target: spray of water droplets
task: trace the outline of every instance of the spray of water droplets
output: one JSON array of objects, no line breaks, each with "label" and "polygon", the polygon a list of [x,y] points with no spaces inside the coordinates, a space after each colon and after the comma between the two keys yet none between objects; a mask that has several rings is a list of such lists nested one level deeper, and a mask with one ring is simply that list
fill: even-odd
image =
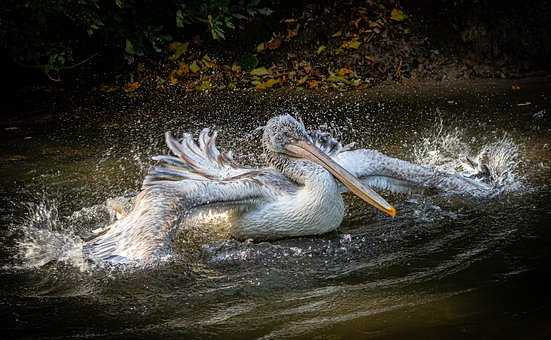
[{"label": "spray of water droplets", "polygon": [[501,136],[496,140],[486,143],[477,151],[468,143],[461,129],[457,128],[446,128],[441,118],[439,119],[436,130],[428,136],[423,138],[421,142],[414,146],[413,153],[415,162],[432,166],[449,173],[459,173],[465,176],[475,178],[486,182],[496,189],[496,193],[510,192],[519,190],[522,186],[522,182],[518,175],[519,155],[519,146],[508,136]]}]

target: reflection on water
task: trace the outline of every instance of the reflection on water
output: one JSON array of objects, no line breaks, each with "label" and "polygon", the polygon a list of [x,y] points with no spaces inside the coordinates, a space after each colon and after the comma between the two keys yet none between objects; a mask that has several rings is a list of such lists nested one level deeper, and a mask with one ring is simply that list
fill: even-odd
[{"label": "reflection on water", "polygon": [[[545,338],[551,336],[551,295],[547,290],[551,250],[549,174],[551,165],[549,120],[544,113],[551,107],[544,84],[513,97],[503,88],[461,91],[453,89],[436,93],[371,95],[354,97],[276,94],[267,97],[254,95],[190,98],[184,115],[180,100],[146,103],[131,114],[90,120],[77,127],[69,120],[60,125],[58,134],[28,129],[6,139],[0,164],[2,183],[2,254],[0,314],[7,321],[9,337],[67,336],[113,338],[141,337],[226,338],[464,338],[468,336],[491,338]],[[494,167],[504,169],[513,162],[521,167],[518,177],[503,176],[505,192],[493,199],[473,200],[433,195],[392,196],[400,215],[393,219],[377,214],[352,197],[347,197],[348,211],[341,229],[325,236],[254,243],[231,240],[205,241],[210,235],[177,241],[175,255],[164,264],[150,268],[93,267],[74,253],[82,237],[116,218],[103,203],[110,198],[134,194],[152,155],[163,151],[161,134],[166,130],[193,132],[216,123],[222,147],[233,149],[242,163],[258,163],[259,137],[255,129],[269,116],[256,112],[285,113],[298,113],[308,125],[329,127],[341,138],[403,158],[433,164],[450,171],[465,164],[465,157],[495,159]],[[502,159],[498,151],[515,157]],[[516,106],[530,100],[532,107]],[[43,232],[25,233],[29,227]],[[56,258],[62,261],[48,262],[44,258]]]}]

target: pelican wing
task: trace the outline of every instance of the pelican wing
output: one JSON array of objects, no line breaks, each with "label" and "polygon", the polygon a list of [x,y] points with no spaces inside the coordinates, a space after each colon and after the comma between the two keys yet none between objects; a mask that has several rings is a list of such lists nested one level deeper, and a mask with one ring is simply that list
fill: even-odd
[{"label": "pelican wing", "polygon": [[463,176],[457,173],[449,173],[441,171],[431,166],[415,164],[410,162],[387,156],[377,151],[366,149],[358,149],[338,153],[333,157],[335,161],[358,178],[367,185],[378,189],[401,193],[409,193],[426,189],[434,189],[449,194],[479,196],[487,196],[491,188],[485,184]]},{"label": "pelican wing", "polygon": [[143,183],[143,190],[138,196],[133,209],[128,215],[102,230],[84,245],[84,252],[90,259],[117,263],[135,261],[146,264],[165,255],[169,252],[171,241],[182,219],[205,207],[224,204],[232,208],[246,208],[266,202],[277,196],[297,190],[295,185],[278,172],[268,168],[261,169],[243,168],[235,163],[230,153],[220,153],[215,144],[216,133],[209,135],[209,130],[203,130],[196,144],[188,133],[179,141],[166,133],[166,142],[173,155],[169,156],[157,156],[153,158],[165,164],[152,168]]},{"label": "pelican wing", "polygon": [[166,143],[173,155],[164,155],[152,157],[154,160],[162,162],[162,166],[153,167],[149,172],[144,181],[143,186],[147,187],[159,181],[191,179],[192,180],[221,180],[243,175],[257,170],[240,167],[234,160],[231,152],[220,152],[216,146],[216,142],[217,132],[210,134],[208,129],[203,129],[199,135],[197,143],[194,141],[191,134],[185,133],[180,141],[176,140],[168,131],[165,135]]}]

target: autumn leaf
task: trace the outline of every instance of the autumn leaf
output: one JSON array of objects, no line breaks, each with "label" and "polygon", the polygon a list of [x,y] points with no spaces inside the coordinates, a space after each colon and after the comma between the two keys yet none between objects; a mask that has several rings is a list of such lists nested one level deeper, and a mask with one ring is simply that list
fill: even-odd
[{"label": "autumn leaf", "polygon": [[342,36],[342,31],[338,31],[331,36],[333,37],[338,37]]},{"label": "autumn leaf", "polygon": [[395,21],[399,21],[397,22],[404,21],[406,18],[407,20],[407,15],[402,11],[400,9],[394,8],[391,12],[391,16],[390,18]]},{"label": "autumn leaf", "polygon": [[270,70],[265,68],[266,67],[259,67],[250,71],[250,74],[254,76],[263,76],[271,74],[271,72]]},{"label": "autumn leaf", "polygon": [[289,40],[298,35],[299,27],[300,29],[300,24],[296,24],[296,26],[295,27],[291,29],[292,28],[287,29],[287,39]]},{"label": "autumn leaf", "polygon": [[104,84],[100,86],[99,86],[98,90],[102,92],[109,93],[114,92],[120,89],[120,87],[116,85],[108,85]]},{"label": "autumn leaf", "polygon": [[189,68],[188,64],[184,63],[180,63],[178,69],[175,71],[178,76],[187,75],[189,72]]},{"label": "autumn leaf", "polygon": [[176,85],[178,82],[178,78],[176,74],[176,69],[169,74],[169,81],[170,85]]},{"label": "autumn leaf", "polygon": [[265,50],[265,44],[263,43],[261,43],[257,45],[256,50],[257,52],[261,52]]},{"label": "autumn leaf", "polygon": [[341,44],[341,47],[345,49],[358,49],[361,44],[361,43],[356,36],[349,41],[346,41]]},{"label": "autumn leaf", "polygon": [[139,82],[133,82],[126,84],[124,87],[124,91],[127,92],[133,92],[138,89],[141,85]]},{"label": "autumn leaf", "polygon": [[235,73],[240,73],[241,71],[241,66],[234,63],[231,67],[231,71]]},{"label": "autumn leaf", "polygon": [[342,76],[335,74],[330,74],[328,78],[327,77],[327,81],[337,83],[348,83],[348,80],[343,76]]},{"label": "autumn leaf", "polygon": [[202,59],[201,58],[202,65],[203,63],[203,68],[212,68],[216,67],[216,62],[209,57],[208,55],[204,55]]},{"label": "autumn leaf", "polygon": [[268,49],[272,50],[276,49],[280,47],[282,42],[281,38],[277,37],[275,37],[266,43],[265,42],[265,47]]},{"label": "autumn leaf", "polygon": [[324,51],[326,50],[326,46],[324,45],[320,45],[322,46],[319,46],[316,53],[319,55],[320,54]]},{"label": "autumn leaf", "polygon": [[200,71],[201,68],[200,67],[195,60],[189,67],[189,69],[192,73],[196,73]]},{"label": "autumn leaf", "polygon": [[270,78],[265,81],[257,84],[256,85],[256,89],[259,90],[264,90],[272,87],[275,85],[280,83],[280,81],[281,80],[277,79]]},{"label": "autumn leaf", "polygon": [[190,70],[188,64],[184,63],[180,63],[178,69],[172,71],[169,76],[169,81],[171,85],[175,85],[178,81],[178,78],[184,76],[188,74]]},{"label": "autumn leaf", "polygon": [[207,91],[211,89],[212,89],[213,85],[212,84],[209,80],[202,80],[200,84],[195,87],[195,90],[201,92]]},{"label": "autumn leaf", "polygon": [[187,50],[189,44],[188,43],[176,42],[171,42],[173,43],[169,44],[168,48],[172,53],[169,58],[171,60],[178,60]]},{"label": "autumn leaf", "polygon": [[352,74],[354,72],[351,69],[343,67],[343,68],[338,69],[336,74],[341,77],[346,77]]},{"label": "autumn leaf", "polygon": [[308,80],[309,76],[305,75],[307,76],[304,76],[297,81],[297,85],[299,86],[302,85]]},{"label": "autumn leaf", "polygon": [[307,83],[307,87],[310,89],[317,89],[319,86],[319,82],[316,80],[308,80]]}]

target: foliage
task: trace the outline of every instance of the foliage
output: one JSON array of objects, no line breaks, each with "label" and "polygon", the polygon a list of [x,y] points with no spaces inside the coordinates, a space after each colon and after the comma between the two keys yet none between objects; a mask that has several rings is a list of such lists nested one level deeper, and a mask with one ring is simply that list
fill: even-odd
[{"label": "foliage", "polygon": [[[252,18],[271,14],[272,10],[263,5],[260,0],[169,0],[163,1],[141,0],[6,0],[0,10],[0,46],[17,64],[39,68],[52,77],[61,70],[77,66],[98,54],[127,60],[131,64],[137,56],[148,55],[162,52],[168,43],[193,33],[208,30],[210,37],[216,40],[224,39],[228,30],[234,30]],[[172,46],[175,60],[185,51],[187,45]]]}]

